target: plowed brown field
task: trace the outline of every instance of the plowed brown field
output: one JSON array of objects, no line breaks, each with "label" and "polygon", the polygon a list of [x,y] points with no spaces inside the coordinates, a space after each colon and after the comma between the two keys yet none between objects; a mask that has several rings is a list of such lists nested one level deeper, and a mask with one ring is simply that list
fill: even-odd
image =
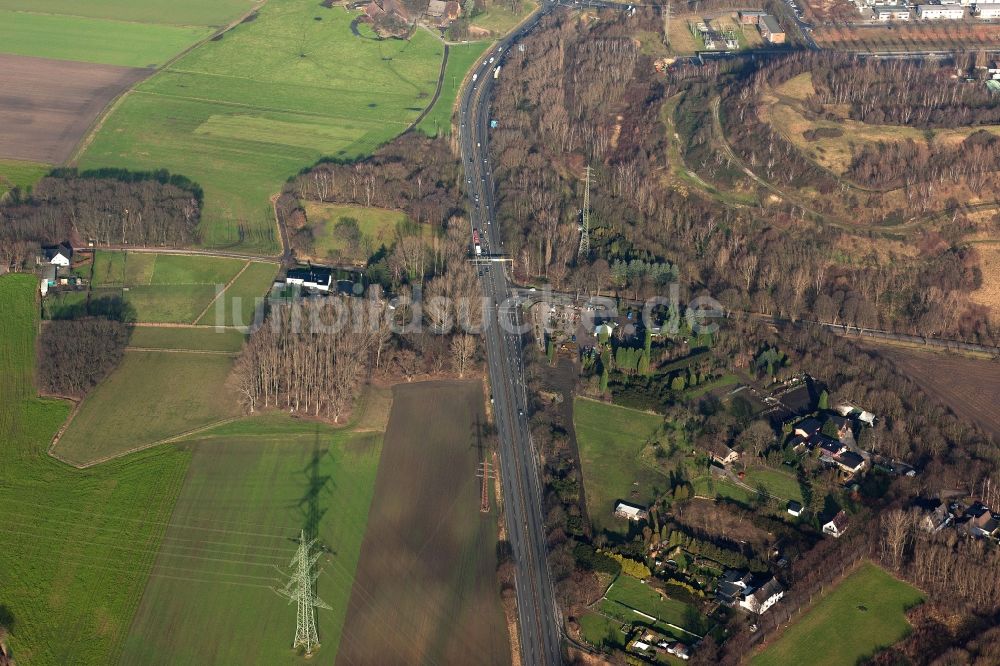
[{"label": "plowed brown field", "polygon": [[480,513],[480,480],[475,475],[480,458],[477,433],[484,420],[482,386],[479,382],[443,381],[396,386],[372,505],[337,656],[337,664],[510,664],[509,643],[496,580],[496,506],[491,513]]},{"label": "plowed brown field", "polygon": [[1000,443],[1000,413],[995,402],[1000,392],[1000,362],[948,354],[879,346],[878,353],[893,362],[898,371],[911,378],[930,396],[947,406],[959,417],[975,423]]},{"label": "plowed brown field", "polygon": [[0,157],[56,164],[66,162],[75,147],[108,104],[119,94],[150,74],[151,70],[0,54]]}]

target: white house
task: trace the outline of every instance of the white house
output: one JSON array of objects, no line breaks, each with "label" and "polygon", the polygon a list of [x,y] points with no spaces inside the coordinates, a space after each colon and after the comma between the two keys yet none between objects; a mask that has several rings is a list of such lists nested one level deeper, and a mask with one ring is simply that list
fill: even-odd
[{"label": "white house", "polygon": [[975,13],[978,18],[986,20],[987,19],[995,19],[1000,18],[1000,3],[991,3],[983,4],[981,3],[976,5]]},{"label": "white house", "polygon": [[878,21],[885,21],[896,20],[905,21],[911,19],[911,12],[908,6],[887,5],[873,8],[873,16]]},{"label": "white house", "polygon": [[50,246],[42,248],[44,260],[51,265],[64,268],[70,266],[73,254],[72,246],[66,244]]},{"label": "white house", "polygon": [[640,506],[631,504],[620,500],[615,507],[614,514],[618,517],[624,518],[630,520],[636,521],[645,519],[648,514],[646,509]]},{"label": "white house", "polygon": [[960,20],[964,18],[965,14],[965,8],[958,6],[930,5],[925,4],[916,6],[916,14],[919,19],[924,20]]},{"label": "white house", "polygon": [[787,513],[795,517],[799,517],[803,510],[803,506],[800,502],[793,500],[788,502],[786,509]]},{"label": "white house", "polygon": [[823,533],[835,537],[833,538],[838,538],[846,531],[848,523],[846,513],[842,510],[831,519],[831,520],[824,524],[822,529]]},{"label": "white house", "polygon": [[765,583],[757,588],[751,593],[744,596],[740,602],[740,607],[759,615],[765,612],[784,596],[784,591],[780,584],[773,577]]}]

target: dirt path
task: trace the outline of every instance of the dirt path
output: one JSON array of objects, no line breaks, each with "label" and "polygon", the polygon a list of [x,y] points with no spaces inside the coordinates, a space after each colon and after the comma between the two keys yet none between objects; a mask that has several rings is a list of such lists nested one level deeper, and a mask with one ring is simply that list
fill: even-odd
[{"label": "dirt path", "polygon": [[231,286],[246,270],[251,264],[251,260],[248,260],[237,274],[232,277],[226,284],[222,290],[216,293],[212,300],[206,306],[203,310],[194,320],[192,324],[197,325],[200,320],[205,316],[218,299],[226,293]]},{"label": "dirt path", "polygon": [[239,352],[232,352],[220,350],[181,349],[150,348],[146,347],[130,347],[125,348],[125,352],[143,352],[166,353],[177,353],[198,354],[217,355],[230,356],[234,357],[239,355]]}]

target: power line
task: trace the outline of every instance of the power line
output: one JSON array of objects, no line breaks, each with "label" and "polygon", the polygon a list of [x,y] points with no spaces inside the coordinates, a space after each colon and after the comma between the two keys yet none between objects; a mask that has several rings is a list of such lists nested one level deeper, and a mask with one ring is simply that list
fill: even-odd
[{"label": "power line", "polygon": [[585,190],[582,217],[581,234],[578,254],[581,258],[588,256],[590,252],[590,239],[589,235],[590,217],[590,191],[591,167],[588,165],[585,172]]}]

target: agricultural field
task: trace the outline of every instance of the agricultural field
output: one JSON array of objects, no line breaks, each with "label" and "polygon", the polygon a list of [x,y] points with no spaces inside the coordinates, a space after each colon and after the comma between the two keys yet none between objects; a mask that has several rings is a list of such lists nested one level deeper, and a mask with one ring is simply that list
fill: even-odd
[{"label": "agricultural field", "polygon": [[997,361],[961,356],[944,352],[931,352],[910,348],[876,345],[878,354],[891,361],[896,370],[913,380],[930,396],[949,408],[960,418],[974,423],[1000,442],[1000,413],[996,408],[995,396],[1000,395],[1000,365]]},{"label": "agricultural field", "polygon": [[186,350],[239,352],[246,337],[241,331],[230,329],[218,329],[214,327],[184,328],[171,328],[138,326],[133,328],[129,341],[129,347],[144,349],[175,350]]},{"label": "agricultural field", "polygon": [[253,323],[256,315],[263,306],[263,297],[272,285],[278,270],[277,264],[261,262],[249,262],[226,288],[222,295],[216,298],[213,304],[205,310],[195,323],[201,325],[248,327]]},{"label": "agricultural field", "polygon": [[[638,622],[648,624],[677,637],[685,642],[691,642],[697,638],[687,631],[701,637],[709,630],[708,620],[694,607],[680,601],[663,596],[651,587],[632,577],[622,574],[611,585],[599,607],[604,614],[631,623]],[[656,622],[632,611],[633,610],[655,618]]]},{"label": "agricultural field", "polygon": [[396,386],[369,519],[337,661],[343,664],[380,663],[449,663],[510,664],[509,640],[495,580],[497,531],[495,512],[480,513],[480,481],[475,474],[481,456],[477,441],[484,419],[482,385],[478,382],[436,382]]},{"label": "agricultural field", "polygon": [[864,145],[911,139],[922,144],[930,139],[939,145],[956,145],[974,132],[982,130],[1000,134],[1000,126],[980,126],[969,128],[924,130],[897,125],[883,125],[869,124],[849,119],[844,109],[828,104],[826,110],[839,117],[835,119],[811,119],[806,117],[804,102],[814,91],[811,74],[805,72],[776,87],[771,94],[764,96],[761,117],[810,158],[822,166],[840,175],[846,172],[859,148]]},{"label": "agricultural field", "polygon": [[200,230],[205,247],[239,245],[242,249],[277,254],[279,244],[270,198],[286,179],[326,156],[347,159],[365,155],[405,130],[428,105],[436,87],[444,46],[426,31],[417,31],[409,41],[364,39],[353,35],[349,26],[356,15],[341,8],[291,0],[271,0],[261,8],[256,19],[228,31],[221,40],[206,42],[132,90],[107,119],[79,160],[82,167],[165,168],[193,179],[204,189],[205,201]]},{"label": "agricultural field", "polygon": [[19,664],[104,664],[117,662],[126,632],[148,576],[190,457],[186,452],[164,448],[84,471],[73,469],[45,455],[49,442],[70,411],[68,402],[36,398],[33,387],[34,339],[37,328],[36,280],[30,275],[0,275],[0,357],[6,371],[0,377],[0,449],[4,464],[0,468],[0,514],[0,535],[5,545],[0,551],[0,587],[3,591],[2,603],[12,619],[11,649]]},{"label": "agricultural field", "polygon": [[754,666],[777,666],[787,664],[808,663],[817,666],[853,666],[879,649],[893,644],[909,632],[910,626],[905,616],[906,609],[920,602],[922,598],[920,591],[893,577],[872,563],[866,563],[839,584],[789,627],[782,636],[751,661]]},{"label": "agricultural field", "polygon": [[211,34],[210,28],[163,25],[18,11],[0,10],[0,53],[135,68],[156,68],[190,45]]},{"label": "agricultural field", "polygon": [[98,290],[110,288],[121,289],[127,303],[135,309],[136,320],[140,322],[216,325],[228,326],[251,323],[258,302],[267,292],[277,271],[276,264],[224,257],[146,253],[98,251],[95,255],[93,270],[93,285]]},{"label": "agricultural field", "polygon": [[54,449],[55,454],[72,464],[85,465],[128,452],[192,430],[239,416],[240,410],[235,392],[227,386],[227,379],[234,363],[235,354],[215,351],[211,352],[148,351],[128,350],[119,366],[99,385],[89,393]]},{"label": "agricultural field", "polygon": [[336,428],[276,413],[243,419],[193,437],[178,447],[190,452],[191,464],[125,645],[122,662],[132,664],[246,663],[250,654],[254,663],[281,664],[309,664],[290,649],[296,626],[296,608],[272,590],[286,583],[280,571],[287,571],[301,530],[321,544],[320,574],[315,592],[333,608],[317,610],[317,628],[322,646],[312,659],[314,663],[331,664],[349,637],[342,629],[375,487],[385,423],[385,410],[379,410],[365,427]]},{"label": "agricultural field", "polygon": [[220,27],[237,18],[257,4],[257,0],[181,0],[144,0],[140,3],[133,0],[89,0],[82,2],[75,0],[0,0],[0,10],[6,10],[123,21],[139,23],[185,26],[201,26]]},{"label": "agricultural field", "polygon": [[15,187],[24,188],[30,187],[47,173],[51,169],[48,165],[32,162],[0,159],[0,200],[8,192]]},{"label": "agricultural field", "polygon": [[[347,262],[363,263],[382,246],[391,246],[401,225],[408,219],[404,212],[396,210],[350,205],[333,204],[305,201],[303,203],[314,240],[312,245],[314,254],[318,259],[331,258]],[[350,218],[357,222],[360,242],[353,245],[335,226],[344,218]]]},{"label": "agricultural field", "polygon": [[573,413],[574,423],[580,454],[588,513],[597,533],[602,529],[624,533],[628,528],[627,522],[612,517],[615,501],[624,500],[647,505],[667,487],[667,477],[647,466],[640,460],[640,453],[648,441],[655,437],[662,423],[661,416],[578,397],[574,402]]},{"label": "agricultural field", "polygon": [[440,96],[432,108],[416,127],[429,136],[449,136],[451,132],[451,119],[459,92],[466,75],[482,56],[490,42],[482,41],[465,44],[450,45]]},{"label": "agricultural field", "polygon": [[[109,103],[118,95],[149,74],[147,70],[0,54],[0,88],[3,92],[4,102],[0,107],[0,158],[19,161],[59,164],[68,159],[74,148]],[[33,177],[20,167],[14,178]]]}]

